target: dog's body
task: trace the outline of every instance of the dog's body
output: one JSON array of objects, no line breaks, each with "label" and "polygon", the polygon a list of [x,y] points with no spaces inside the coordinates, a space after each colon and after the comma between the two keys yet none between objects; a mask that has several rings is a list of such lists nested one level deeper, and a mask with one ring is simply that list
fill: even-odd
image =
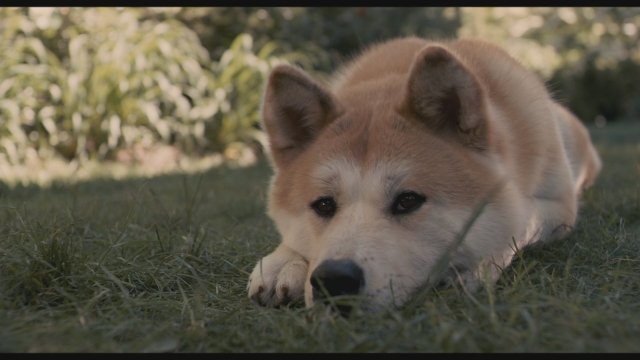
[{"label": "dog's body", "polygon": [[484,280],[495,281],[503,268],[509,264],[516,250],[536,241],[565,237],[576,222],[579,193],[593,183],[602,165],[587,132],[578,119],[551,99],[542,83],[499,48],[478,40],[431,42],[416,38],[403,38],[373,46],[340,72],[328,90],[294,67],[278,66],[270,76],[263,105],[264,125],[268,134],[275,173],[271,183],[268,211],[283,238],[279,247],[256,265],[248,285],[249,296],[264,305],[276,305],[304,297],[307,306],[325,290],[331,295],[362,293],[373,307],[404,303],[413,292],[433,279],[435,266],[442,257],[465,286],[475,287]]}]

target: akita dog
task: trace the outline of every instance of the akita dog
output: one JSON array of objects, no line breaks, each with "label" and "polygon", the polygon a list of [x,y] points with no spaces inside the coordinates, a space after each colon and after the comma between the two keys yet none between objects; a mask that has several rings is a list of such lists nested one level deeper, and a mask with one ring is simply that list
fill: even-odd
[{"label": "akita dog", "polygon": [[268,212],[282,237],[280,245],[256,264],[248,283],[248,296],[263,305],[277,305],[304,298],[307,307],[320,297],[325,301],[337,295],[359,294],[371,308],[402,304],[420,288],[445,276],[435,266],[443,261],[453,279],[473,290],[485,281],[496,281],[517,250],[531,243],[566,237],[576,222],[579,194],[594,182],[602,164],[585,128],[575,116],[552,99],[541,81],[498,47],[480,40],[432,41],[412,37],[393,40],[373,46],[340,70],[327,88],[294,66],[280,65],[273,69],[267,82],[263,105],[263,124],[267,134],[274,171],[268,201]]}]

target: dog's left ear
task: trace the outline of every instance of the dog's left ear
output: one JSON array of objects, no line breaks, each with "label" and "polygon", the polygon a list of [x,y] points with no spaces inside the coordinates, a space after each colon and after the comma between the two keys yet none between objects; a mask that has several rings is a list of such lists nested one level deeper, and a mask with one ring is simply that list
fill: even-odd
[{"label": "dog's left ear", "polygon": [[320,132],[324,128],[341,113],[342,107],[330,92],[299,69],[288,65],[279,65],[272,70],[268,80],[263,106],[263,124],[268,135],[271,152],[273,159],[278,166],[284,166],[304,151]]},{"label": "dog's left ear", "polygon": [[413,63],[405,90],[404,101],[400,108],[402,112],[407,112],[426,124],[432,131],[445,136],[451,136],[464,145],[481,151],[487,147],[487,115],[483,88],[476,78],[462,62],[448,50],[438,45],[429,45],[418,53]]}]

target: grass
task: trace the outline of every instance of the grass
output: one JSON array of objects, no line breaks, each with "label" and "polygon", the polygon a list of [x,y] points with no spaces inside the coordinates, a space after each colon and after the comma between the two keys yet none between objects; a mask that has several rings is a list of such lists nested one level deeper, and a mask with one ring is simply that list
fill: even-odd
[{"label": "grass", "polygon": [[272,250],[279,240],[273,225],[264,214],[264,201],[270,170],[264,162],[246,169],[217,168],[202,174],[161,176],[149,179],[97,180],[42,189],[35,186],[0,187],[0,352],[254,352],[451,351],[512,352],[530,351],[591,352],[640,351],[640,145],[640,124],[613,124],[591,132],[606,165],[595,187],[585,194],[580,220],[574,233],[566,240],[522,251],[494,288],[469,295],[457,287],[430,291],[424,299],[404,308],[371,314],[356,310],[348,319],[337,316],[322,307],[307,309],[299,306],[274,309],[257,307],[247,299],[245,287],[248,275],[257,260]]}]

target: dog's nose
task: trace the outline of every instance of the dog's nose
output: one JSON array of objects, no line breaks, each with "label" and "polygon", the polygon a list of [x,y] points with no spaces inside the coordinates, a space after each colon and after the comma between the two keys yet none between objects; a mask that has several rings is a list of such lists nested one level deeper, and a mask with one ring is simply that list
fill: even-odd
[{"label": "dog's nose", "polygon": [[331,259],[323,261],[313,272],[310,281],[313,288],[313,299],[319,299],[323,298],[328,294],[329,296],[348,295],[353,295],[358,294],[364,285],[364,277],[362,269],[353,261],[344,259],[336,260]]}]

